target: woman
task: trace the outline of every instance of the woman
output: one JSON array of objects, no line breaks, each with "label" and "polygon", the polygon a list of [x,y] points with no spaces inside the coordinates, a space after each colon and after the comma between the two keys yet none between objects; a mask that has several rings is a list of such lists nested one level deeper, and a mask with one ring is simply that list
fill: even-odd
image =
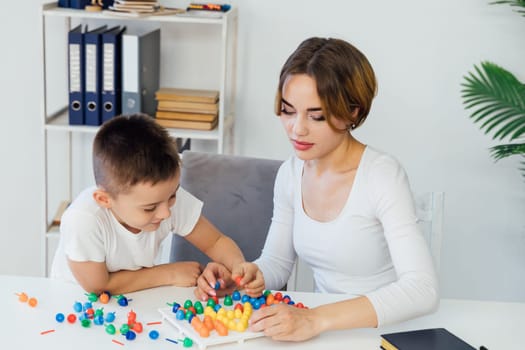
[{"label": "woman", "polygon": [[[282,304],[257,310],[251,318],[251,330],[264,332],[275,339],[295,341],[305,340],[327,330],[373,327],[408,319],[433,311],[438,306],[438,284],[430,253],[417,225],[412,195],[404,169],[394,158],[358,141],[352,134],[353,130],[362,125],[369,113],[377,88],[374,72],[366,57],[351,44],[339,39],[310,38],[304,41],[287,60],[281,71],[276,100],[276,110],[296,154],[282,164],[276,179],[274,197],[274,215],[262,255],[254,262],[263,273],[267,289],[281,289],[289,278],[297,254],[313,268],[316,291],[330,293],[346,293],[356,296],[347,300],[310,309],[301,309]],[[249,287],[247,276],[254,276],[247,263],[243,282]]]}]

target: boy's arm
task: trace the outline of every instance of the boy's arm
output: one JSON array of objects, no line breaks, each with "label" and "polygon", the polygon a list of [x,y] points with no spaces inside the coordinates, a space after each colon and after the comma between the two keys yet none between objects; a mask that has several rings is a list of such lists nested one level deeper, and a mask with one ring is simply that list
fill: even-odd
[{"label": "boy's arm", "polygon": [[222,233],[210,222],[203,216],[201,215],[192,231],[187,235],[185,237],[188,241],[209,257],[211,259],[224,265],[231,271],[233,267],[244,262],[245,260],[244,256],[237,244],[230,238]]},{"label": "boy's arm", "polygon": [[201,266],[196,262],[179,262],[175,263],[158,265],[153,267],[140,269],[135,271],[125,270],[109,273],[104,263],[90,261],[84,262],[77,262],[68,259],[69,266],[74,276],[84,290],[98,294],[108,290],[112,294],[121,294],[154,287],[166,285],[173,285],[184,287],[195,286],[198,278],[201,272]]},{"label": "boy's arm", "polygon": [[[243,287],[249,296],[260,296],[264,287],[264,279],[256,264],[246,262],[241,250],[233,240],[219,231],[214,225],[201,215],[194,228],[185,238],[214,261],[223,265],[227,268],[228,279],[237,276],[242,278],[235,283],[241,282],[241,287]],[[198,288],[194,291],[198,299],[206,300],[209,295],[217,295],[214,287],[218,278],[223,279],[225,274],[218,264],[210,264],[206,269],[201,277],[198,281]],[[223,280],[227,285],[222,285],[220,295],[230,290],[232,281]]]}]

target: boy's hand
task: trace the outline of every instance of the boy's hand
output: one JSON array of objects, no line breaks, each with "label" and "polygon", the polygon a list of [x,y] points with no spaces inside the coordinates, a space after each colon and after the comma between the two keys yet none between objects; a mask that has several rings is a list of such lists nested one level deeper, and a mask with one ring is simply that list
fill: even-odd
[{"label": "boy's hand", "polygon": [[264,289],[265,285],[264,278],[262,273],[256,264],[248,262],[244,262],[234,267],[232,273],[232,278],[236,283],[239,289],[244,289],[246,294],[247,294],[251,297],[257,297],[261,295]]},{"label": "boy's hand", "polygon": [[194,292],[194,293],[198,300],[206,301],[209,296],[214,296],[221,297],[232,292],[235,288],[230,271],[222,264],[214,262],[209,262],[197,281],[197,287]]},{"label": "boy's hand", "polygon": [[202,266],[198,262],[190,261],[183,261],[170,264],[171,270],[171,284],[175,286],[182,287],[189,287],[197,285],[197,280],[202,270]]}]

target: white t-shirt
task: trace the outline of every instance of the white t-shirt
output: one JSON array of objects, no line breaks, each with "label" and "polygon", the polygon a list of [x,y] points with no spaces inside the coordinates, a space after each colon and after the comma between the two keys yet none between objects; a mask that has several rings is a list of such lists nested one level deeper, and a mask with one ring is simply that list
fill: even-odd
[{"label": "white t-shirt", "polygon": [[432,311],[438,304],[438,283],[429,249],[417,225],[413,198],[405,171],[396,160],[367,146],[361,160],[347,201],[338,217],[328,222],[319,222],[308,217],[302,207],[301,184],[304,162],[294,156],[283,163],[277,175],[274,191],[274,212],[267,239],[261,257],[255,261],[263,272],[267,289],[281,288],[289,278],[297,254],[313,269],[316,292],[345,293],[357,296],[366,295],[376,309],[379,325],[408,319]]},{"label": "white t-shirt", "polygon": [[201,214],[202,202],[179,186],[176,196],[177,200],[172,208],[170,217],[162,221],[160,227],[154,232],[141,232],[137,234],[131,233],[117,221],[111,211],[98,205],[93,198],[94,186],[83,191],[73,202],[64,213],[61,220],[59,245],[55,254],[50,277],[77,282],[68,266],[67,257],[74,261],[86,261],[105,262],[109,273],[121,270],[137,270],[141,268],[154,266],[162,242],[169,234],[174,233],[184,236],[192,231]]}]

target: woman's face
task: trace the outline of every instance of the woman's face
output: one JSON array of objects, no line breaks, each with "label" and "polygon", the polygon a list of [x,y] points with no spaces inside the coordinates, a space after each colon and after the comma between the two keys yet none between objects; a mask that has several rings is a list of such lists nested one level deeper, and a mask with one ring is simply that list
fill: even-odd
[{"label": "woman's face", "polygon": [[[288,76],[283,85],[280,118],[285,130],[291,143],[295,150],[297,156],[303,160],[321,159],[333,152],[348,136],[348,134],[334,131],[327,122],[324,112],[321,107],[321,102],[317,92],[316,83],[313,78],[305,74],[297,74]],[[345,129],[345,122],[332,117],[332,122],[337,129]]]}]

